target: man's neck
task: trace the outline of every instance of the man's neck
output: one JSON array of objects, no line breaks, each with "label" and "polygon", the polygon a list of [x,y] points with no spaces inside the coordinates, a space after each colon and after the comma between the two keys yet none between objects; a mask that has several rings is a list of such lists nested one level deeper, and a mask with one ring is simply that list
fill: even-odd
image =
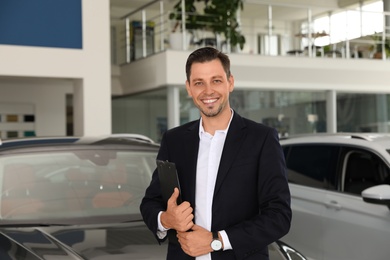
[{"label": "man's neck", "polygon": [[203,127],[206,132],[212,135],[214,135],[216,130],[224,130],[227,128],[230,121],[231,116],[232,112],[230,108],[224,110],[224,112],[219,114],[219,115],[212,117],[208,117],[202,114]]}]

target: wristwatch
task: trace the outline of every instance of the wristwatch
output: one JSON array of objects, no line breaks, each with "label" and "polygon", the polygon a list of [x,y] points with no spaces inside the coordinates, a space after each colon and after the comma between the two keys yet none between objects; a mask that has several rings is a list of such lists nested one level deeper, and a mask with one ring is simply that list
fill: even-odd
[{"label": "wristwatch", "polygon": [[213,250],[214,251],[220,251],[222,248],[222,243],[219,239],[218,234],[218,232],[212,232],[213,236],[213,239],[211,243],[211,247]]}]

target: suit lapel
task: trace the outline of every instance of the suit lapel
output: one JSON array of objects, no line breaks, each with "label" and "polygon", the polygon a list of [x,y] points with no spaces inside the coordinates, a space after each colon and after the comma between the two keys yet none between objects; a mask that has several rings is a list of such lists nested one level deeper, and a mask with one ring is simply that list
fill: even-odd
[{"label": "suit lapel", "polygon": [[221,186],[237,154],[240,149],[243,142],[243,139],[246,133],[245,128],[245,124],[240,116],[234,111],[234,115],[230,124],[229,128],[225,142],[221,158],[215,187],[214,198]]},{"label": "suit lapel", "polygon": [[196,176],[197,162],[199,146],[199,125],[200,121],[198,120],[187,129],[188,138],[184,144],[186,150],[184,154],[188,157],[183,159],[187,162],[186,169],[189,171],[185,174],[188,174],[188,178],[184,178],[189,181],[185,183],[185,190],[189,193],[185,194],[188,196],[188,201],[192,204],[190,205],[195,205],[195,190]]}]

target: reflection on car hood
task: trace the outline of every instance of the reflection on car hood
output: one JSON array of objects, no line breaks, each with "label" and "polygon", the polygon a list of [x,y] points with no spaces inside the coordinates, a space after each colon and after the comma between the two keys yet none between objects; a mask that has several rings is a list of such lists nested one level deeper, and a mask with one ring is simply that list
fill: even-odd
[{"label": "reflection on car hood", "polygon": [[140,222],[134,223],[119,224],[111,226],[89,225],[74,227],[56,227],[24,228],[0,228],[0,259],[5,260],[18,259],[44,259],[48,260],[53,259],[108,259],[112,260],[119,259],[165,259],[166,249],[164,245],[158,246],[157,241],[149,230]]},{"label": "reflection on car hood", "polygon": [[[158,260],[166,259],[167,245],[166,243],[159,245],[152,233],[146,227],[142,221],[135,221],[126,223],[116,224],[65,226],[15,227],[0,227],[0,260],[67,260],[71,259],[76,260],[105,260],[107,259],[112,260],[135,259],[140,260],[149,259]],[[285,260],[289,259],[300,260],[306,260],[306,258],[297,251],[279,240],[269,245],[269,255],[271,260]]]}]

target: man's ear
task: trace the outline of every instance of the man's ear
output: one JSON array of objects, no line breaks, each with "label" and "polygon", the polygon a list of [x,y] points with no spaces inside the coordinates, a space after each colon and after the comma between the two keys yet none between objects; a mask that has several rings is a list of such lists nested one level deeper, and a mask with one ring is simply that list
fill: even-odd
[{"label": "man's ear", "polygon": [[234,89],[234,76],[231,74],[229,78],[229,84],[230,82],[229,90],[231,93]]},{"label": "man's ear", "polygon": [[192,97],[192,96],[189,83],[187,79],[185,83],[186,84],[186,88],[188,96],[191,97]]}]

